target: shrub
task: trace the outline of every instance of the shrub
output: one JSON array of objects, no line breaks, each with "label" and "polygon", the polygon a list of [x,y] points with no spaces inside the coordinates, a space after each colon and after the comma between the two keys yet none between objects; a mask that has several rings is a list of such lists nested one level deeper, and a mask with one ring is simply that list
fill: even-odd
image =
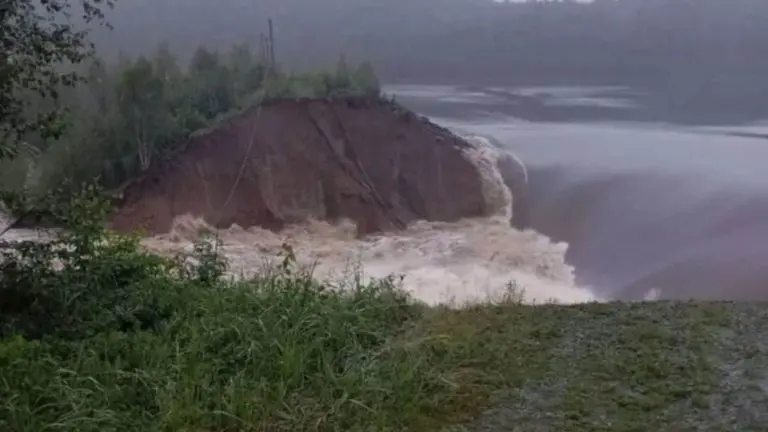
[{"label": "shrub", "polygon": [[199,242],[192,264],[181,264],[141,251],[137,237],[116,235],[102,228],[107,207],[95,188],[88,188],[71,199],[52,200],[55,213],[66,229],[48,244],[25,244],[3,254],[0,276],[0,369],[4,378],[0,382],[0,430],[37,431],[52,428],[76,431],[119,430],[299,430],[316,427],[346,430],[360,424],[399,424],[422,414],[422,409],[436,409],[432,398],[424,398],[424,393],[447,386],[433,371],[432,350],[421,352],[397,340],[422,313],[389,278],[369,285],[358,284],[345,291],[329,288],[298,269],[288,247],[283,264],[269,273],[250,280],[232,281],[222,278],[226,263],[209,240]]},{"label": "shrub", "polygon": [[99,197],[98,189],[90,187],[63,201],[48,201],[49,207],[64,229],[51,241],[44,243],[27,242],[3,251],[0,257],[0,336],[18,335],[30,339],[37,339],[49,335],[66,338],[81,339],[103,331],[153,327],[170,314],[171,304],[168,297],[179,282],[171,278],[169,262],[159,257],[139,250],[137,237],[113,235],[102,227],[108,210],[107,202]]}]

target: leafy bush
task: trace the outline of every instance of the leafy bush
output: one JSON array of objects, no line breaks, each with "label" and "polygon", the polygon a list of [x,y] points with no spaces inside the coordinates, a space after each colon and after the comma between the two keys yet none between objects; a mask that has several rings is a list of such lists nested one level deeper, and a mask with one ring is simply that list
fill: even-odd
[{"label": "leafy bush", "polygon": [[27,244],[3,253],[0,275],[0,400],[0,429],[38,431],[55,426],[58,430],[294,430],[314,427],[344,429],[370,421],[374,424],[395,424],[421,414],[421,409],[439,409],[423,392],[447,387],[432,370],[431,351],[412,354],[412,347],[396,341],[422,313],[390,279],[341,291],[325,286],[296,268],[294,255],[287,249],[283,265],[253,280],[229,281],[222,278],[226,263],[209,240],[199,243],[195,250],[195,265],[181,265],[141,250],[137,237],[118,235],[105,230],[102,224],[108,205],[92,187],[71,198],[50,201],[59,220],[67,228],[47,244]]},{"label": "leafy bush", "polygon": [[103,331],[154,327],[170,315],[172,308],[172,295],[178,282],[172,279],[169,265],[163,258],[140,251],[136,237],[114,235],[104,230],[103,222],[108,210],[108,203],[101,199],[96,188],[90,187],[62,202],[49,202],[54,214],[65,229],[54,240],[44,243],[27,242],[2,252],[0,256],[0,336],[19,335],[29,339],[37,339],[50,335],[70,339],[81,339]]},{"label": "leafy bush", "polygon": [[204,285],[210,286],[220,281],[229,267],[227,258],[219,253],[220,240],[216,237],[210,238],[210,235],[204,235],[195,244],[191,256],[177,255],[175,261],[177,272],[183,279],[194,280]]}]

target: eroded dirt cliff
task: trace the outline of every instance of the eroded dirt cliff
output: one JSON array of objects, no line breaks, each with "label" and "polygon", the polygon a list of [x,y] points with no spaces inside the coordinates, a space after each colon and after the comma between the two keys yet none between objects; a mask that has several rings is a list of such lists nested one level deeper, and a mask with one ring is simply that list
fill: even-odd
[{"label": "eroded dirt cliff", "polygon": [[185,214],[203,218],[209,224],[225,228],[235,224],[243,227],[258,226],[274,230],[309,218],[331,221],[346,217],[356,223],[359,234],[403,228],[413,220],[453,221],[466,217],[484,216],[496,211],[484,197],[483,180],[476,165],[465,155],[472,145],[450,132],[393,103],[375,99],[315,100],[283,100],[252,108],[211,130],[196,134],[180,154],[122,189],[122,202],[111,217],[111,226],[120,232],[142,228],[146,234],[168,233],[175,218]]}]

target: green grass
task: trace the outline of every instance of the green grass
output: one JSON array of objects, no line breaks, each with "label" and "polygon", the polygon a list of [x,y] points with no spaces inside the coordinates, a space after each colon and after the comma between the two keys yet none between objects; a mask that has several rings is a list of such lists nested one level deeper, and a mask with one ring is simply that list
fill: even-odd
[{"label": "green grass", "polygon": [[[179,311],[161,328],[153,331],[107,332],[76,341],[50,338],[36,341],[9,338],[0,343],[0,429],[15,431],[67,430],[72,431],[130,430],[143,431],[369,430],[434,430],[449,424],[463,424],[467,430],[565,430],[584,431],[705,430],[710,421],[724,422],[719,430],[760,430],[738,428],[766,413],[731,417],[730,423],[713,406],[722,394],[723,370],[718,369],[718,336],[733,314],[727,305],[666,303],[528,307],[515,303],[479,306],[456,310],[409,305],[388,283],[358,288],[348,295],[326,291],[305,276],[274,276],[262,280],[210,287],[187,287]],[[466,421],[490,407],[488,411],[473,421]]]},{"label": "green grass", "polygon": [[16,250],[0,259],[0,431],[290,431],[313,430],[364,431],[392,430],[549,431],[761,431],[768,421],[768,308],[761,304],[676,302],[525,306],[514,291],[498,303],[454,308],[426,306],[414,303],[388,279],[369,285],[352,284],[345,292],[322,285],[293,267],[290,252],[283,266],[256,279],[238,282],[222,280],[223,266],[209,242],[196,247],[197,265],[181,265],[141,251],[135,238],[112,236],[97,225],[103,206],[83,199],[73,201],[72,234],[63,234],[57,244]]},{"label": "green grass", "polygon": [[439,384],[431,376],[425,353],[411,353],[411,348],[394,342],[412,308],[405,305],[385,286],[361,287],[348,296],[325,292],[308,278],[279,276],[237,285],[220,284],[212,287],[188,285],[175,315],[156,331],[110,331],[76,341],[51,339],[38,341],[5,340],[0,355],[2,374],[0,421],[2,430],[42,431],[51,428],[67,430],[264,430],[270,428],[303,429],[315,426],[345,428],[370,420],[381,425],[397,420],[389,416],[403,409],[405,418],[413,419],[428,402],[415,398],[413,407],[393,395],[406,394],[419,395]]},{"label": "green grass", "polygon": [[570,431],[635,431],[662,430],[666,431],[711,430],[711,423],[719,416],[712,409],[714,399],[721,393],[719,366],[722,362],[720,330],[730,324],[732,313],[727,305],[714,303],[692,303],[661,302],[626,304],[620,303],[529,309],[531,325],[539,335],[536,354],[521,355],[509,352],[520,366],[515,372],[504,372],[509,387],[502,393],[494,406],[469,425],[469,430]]}]

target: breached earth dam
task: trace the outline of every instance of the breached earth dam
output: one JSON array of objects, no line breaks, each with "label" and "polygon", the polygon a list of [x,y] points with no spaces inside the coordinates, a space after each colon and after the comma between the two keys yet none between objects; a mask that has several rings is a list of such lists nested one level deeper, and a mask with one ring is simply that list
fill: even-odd
[{"label": "breached earth dam", "polygon": [[[768,157],[763,125],[680,125],[625,114],[639,109],[630,92],[607,88],[474,89],[427,86],[398,86],[386,90],[397,95],[398,101],[472,142],[489,142],[503,150],[517,155],[526,162],[528,187],[524,204],[527,208],[528,229],[519,230],[508,227],[513,196],[492,162],[492,150],[464,154],[484,173],[484,200],[497,209],[457,220],[430,221],[410,219],[404,229],[360,234],[359,222],[343,217],[330,221],[311,217],[274,227],[246,226],[236,220],[219,231],[233,276],[247,276],[279,261],[283,243],[292,244],[302,265],[312,266],[315,276],[344,285],[359,273],[365,278],[395,275],[416,298],[429,303],[492,301],[513,291],[522,291],[525,301],[573,303],[593,300],[684,299],[764,300],[768,298],[768,181],[762,164]],[[213,230],[210,218],[180,213],[168,220],[169,227],[144,240],[146,247],[164,254],[190,250],[200,232]],[[35,237],[30,230],[10,230],[2,240]],[[435,178],[453,174],[439,171],[429,174]]]},{"label": "breached earth dam", "polygon": [[[530,303],[574,303],[598,299],[591,290],[575,285],[573,267],[564,262],[566,243],[554,243],[534,230],[522,229],[527,210],[527,173],[521,161],[477,135],[455,134],[410,112],[385,103],[309,101],[283,102],[252,111],[192,139],[182,154],[121,189],[123,200],[109,221],[112,228],[126,232],[142,227],[148,235],[142,242],[150,250],[165,254],[190,253],[201,233],[217,231],[233,277],[248,277],[282,261],[283,244],[291,245],[298,262],[318,278],[341,287],[356,280],[394,276],[415,299],[431,304],[461,304],[501,300],[510,295]],[[5,234],[6,239],[33,238],[35,231],[14,229]]]}]

